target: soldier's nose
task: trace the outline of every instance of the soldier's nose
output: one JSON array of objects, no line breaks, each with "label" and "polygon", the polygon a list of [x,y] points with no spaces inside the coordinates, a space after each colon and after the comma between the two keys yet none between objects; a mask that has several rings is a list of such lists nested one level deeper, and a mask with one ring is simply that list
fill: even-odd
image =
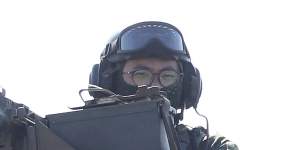
[{"label": "soldier's nose", "polygon": [[157,78],[155,78],[151,85],[152,86],[156,86],[160,88],[161,90],[162,86],[159,82]]}]

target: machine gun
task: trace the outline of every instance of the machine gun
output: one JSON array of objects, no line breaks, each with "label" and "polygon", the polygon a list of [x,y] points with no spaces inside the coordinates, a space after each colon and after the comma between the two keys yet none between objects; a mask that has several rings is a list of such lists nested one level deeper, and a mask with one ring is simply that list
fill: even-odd
[{"label": "machine gun", "polygon": [[117,149],[128,150],[140,149],[147,150],[179,150],[180,148],[178,140],[174,130],[174,117],[176,110],[170,106],[169,101],[162,95],[157,87],[144,87],[139,87],[135,95],[123,96],[115,94],[99,87],[92,87],[88,89],[84,89],[79,92],[81,97],[83,91],[94,92],[104,92],[107,96],[86,101],[84,106],[72,108],[75,111],[48,115],[44,119],[31,112],[25,105],[16,103],[8,99],[4,95],[0,95],[0,150],[51,150],[55,149],[60,150],[119,150]]}]

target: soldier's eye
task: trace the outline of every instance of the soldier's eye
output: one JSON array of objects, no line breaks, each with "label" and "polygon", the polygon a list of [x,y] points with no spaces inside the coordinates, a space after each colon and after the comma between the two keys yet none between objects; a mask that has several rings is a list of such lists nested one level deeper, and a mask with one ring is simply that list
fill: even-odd
[{"label": "soldier's eye", "polygon": [[172,70],[164,70],[166,71],[162,71],[160,74],[160,81],[162,85],[166,87],[171,85],[177,82],[177,81],[179,77],[178,73]]},{"label": "soldier's eye", "polygon": [[152,73],[150,71],[146,70],[139,70],[135,71],[132,75],[132,78],[136,85],[149,85],[152,79]]}]

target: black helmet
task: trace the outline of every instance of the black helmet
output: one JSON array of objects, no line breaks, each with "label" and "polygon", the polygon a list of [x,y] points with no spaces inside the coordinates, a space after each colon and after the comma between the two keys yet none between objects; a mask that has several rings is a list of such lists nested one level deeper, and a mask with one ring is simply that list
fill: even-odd
[{"label": "black helmet", "polygon": [[[172,57],[181,63],[183,74],[183,84],[180,92],[183,94],[171,105],[176,108],[188,108],[192,106],[196,108],[202,91],[202,83],[198,69],[191,64],[191,60],[181,32],[174,26],[168,23],[153,21],[148,21],[135,24],[130,26],[125,29],[109,43],[107,45],[101,56],[101,60],[99,64],[95,64],[90,75],[90,84],[96,85],[113,91],[113,77],[112,73],[117,69],[122,69],[115,66],[116,64],[135,57],[164,56]],[[89,93],[94,97],[99,97],[94,93]]]}]

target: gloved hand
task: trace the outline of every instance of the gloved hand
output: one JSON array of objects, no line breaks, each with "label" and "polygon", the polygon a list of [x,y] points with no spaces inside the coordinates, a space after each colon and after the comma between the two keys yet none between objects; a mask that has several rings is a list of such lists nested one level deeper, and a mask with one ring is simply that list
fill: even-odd
[{"label": "gloved hand", "polygon": [[7,109],[9,105],[10,101],[10,100],[4,97],[5,95],[5,90],[1,90],[0,97],[0,148],[7,144],[7,142],[9,138],[9,122],[10,124],[9,117],[7,115]]},{"label": "gloved hand", "polygon": [[5,130],[5,126],[9,125],[8,124],[8,121],[9,119],[7,115],[7,109],[10,103],[10,100],[4,97],[5,94],[1,92],[0,95],[0,133],[4,132],[2,131]]},{"label": "gloved hand", "polygon": [[209,137],[209,138],[205,140],[200,143],[200,150],[239,150],[236,144],[235,144],[224,137],[222,136],[213,136]]}]

